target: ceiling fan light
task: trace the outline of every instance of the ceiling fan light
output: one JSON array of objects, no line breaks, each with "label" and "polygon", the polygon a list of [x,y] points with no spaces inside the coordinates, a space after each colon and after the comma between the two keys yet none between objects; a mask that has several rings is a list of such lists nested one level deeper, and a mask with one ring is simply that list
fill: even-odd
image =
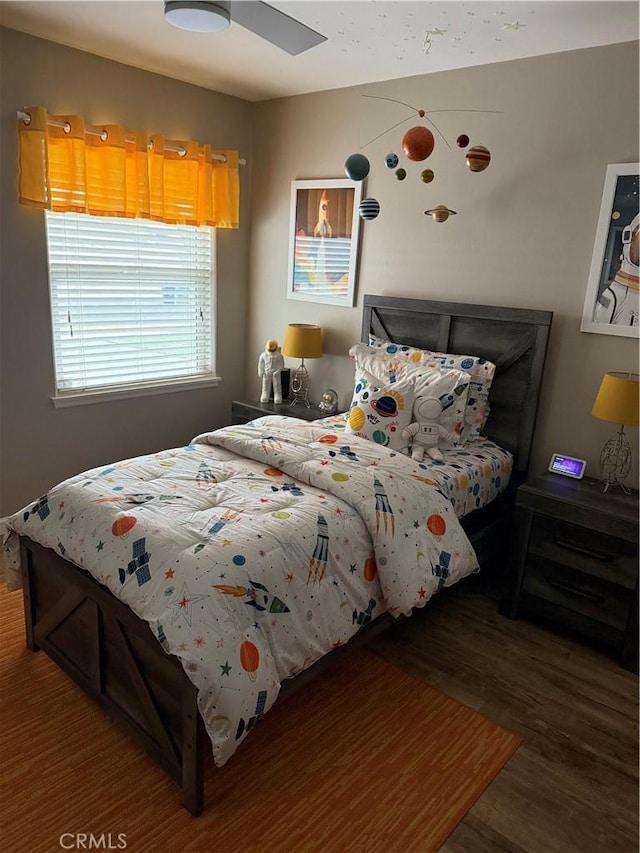
[{"label": "ceiling fan light", "polygon": [[164,11],[165,19],[174,26],[184,30],[200,32],[218,32],[230,26],[230,12],[227,4],[205,0],[166,0]]}]

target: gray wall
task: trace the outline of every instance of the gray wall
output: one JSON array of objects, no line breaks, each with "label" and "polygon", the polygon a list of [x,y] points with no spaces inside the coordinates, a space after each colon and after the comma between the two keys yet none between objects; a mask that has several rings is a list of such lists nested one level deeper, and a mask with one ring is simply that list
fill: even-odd
[{"label": "gray wall", "polygon": [[[349,405],[353,378],[352,364],[345,353],[360,336],[362,294],[373,293],[553,310],[554,319],[533,453],[533,470],[545,469],[553,450],[587,459],[589,473],[597,476],[600,447],[617,428],[589,414],[605,370],[638,371],[638,343],[632,339],[579,331],[607,164],[638,161],[638,42],[624,44],[576,51],[265,102],[256,105],[254,162],[251,207],[252,216],[249,351],[247,355],[247,389],[257,394],[254,364],[267,337],[282,339],[287,322],[317,322],[322,326],[327,356],[308,363],[316,401],[325,386],[337,388],[343,406]],[[501,110],[501,114],[434,112],[433,119],[454,149],[450,151],[436,135],[436,150],[425,164],[413,164],[408,179],[400,184],[382,162],[387,151],[399,150],[402,134],[415,123],[412,119],[364,149],[372,164],[365,194],[379,199],[383,210],[377,220],[362,224],[357,306],[352,309],[286,300],[290,181],[344,176],[344,160],[375,136],[412,113],[395,104],[361,97],[362,93],[396,99],[427,111],[452,109]],[[455,140],[463,132],[492,151],[492,161],[487,171],[474,175],[467,170]],[[443,224],[434,223],[422,211],[443,202],[459,213]],[[436,179],[427,186],[417,176],[427,164],[436,172]],[[629,438],[637,446],[637,429],[628,430]],[[629,481],[637,484],[637,466]]]},{"label": "gray wall", "polygon": [[211,143],[215,147],[237,149],[251,164],[251,107],[250,103],[130,67],[4,28],[1,32],[1,187],[0,194],[1,238],[0,515],[16,510],[60,480],[86,469],[111,461],[186,443],[198,432],[228,424],[231,399],[242,395],[244,387],[250,166],[241,167],[241,229],[218,232],[218,316],[217,371],[224,382],[216,388],[160,394],[141,398],[55,409],[51,401],[54,385],[49,311],[44,213],[16,203],[16,109],[26,105],[45,105],[53,113],[80,113],[89,121],[117,123],[136,130]]}]

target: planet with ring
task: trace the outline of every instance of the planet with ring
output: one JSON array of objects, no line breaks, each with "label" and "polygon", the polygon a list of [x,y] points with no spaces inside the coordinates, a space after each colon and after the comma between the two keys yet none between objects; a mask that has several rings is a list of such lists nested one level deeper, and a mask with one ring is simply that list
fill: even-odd
[{"label": "planet with ring", "polygon": [[456,211],[449,209],[445,204],[440,204],[434,208],[423,211],[426,215],[430,215],[435,222],[445,222],[451,215],[456,215]]},{"label": "planet with ring", "polygon": [[398,412],[398,403],[391,395],[384,395],[377,399],[371,400],[371,406],[377,414],[383,417],[389,417],[396,416]]}]

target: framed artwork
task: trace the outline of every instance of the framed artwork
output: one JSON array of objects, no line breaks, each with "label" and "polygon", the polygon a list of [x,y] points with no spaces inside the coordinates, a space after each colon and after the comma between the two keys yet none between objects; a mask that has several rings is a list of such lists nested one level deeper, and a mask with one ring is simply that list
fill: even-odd
[{"label": "framed artwork", "polygon": [[359,208],[362,192],[362,183],[344,179],[330,179],[322,181],[292,181],[291,193],[290,232],[287,295],[290,299],[350,307],[354,305],[357,268],[360,221]]},{"label": "framed artwork", "polygon": [[639,271],[640,260],[639,163],[628,164],[612,164],[607,166],[602,199],[582,317],[581,331],[640,338]]}]

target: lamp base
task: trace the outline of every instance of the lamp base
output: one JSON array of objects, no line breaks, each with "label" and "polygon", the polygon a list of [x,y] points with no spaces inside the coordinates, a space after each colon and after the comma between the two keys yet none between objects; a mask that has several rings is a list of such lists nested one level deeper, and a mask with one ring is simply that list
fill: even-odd
[{"label": "lamp base", "polygon": [[308,397],[308,393],[310,385],[310,377],[303,361],[302,364],[295,370],[291,379],[290,387],[293,394],[293,397],[290,405],[293,406],[301,404],[308,408],[312,408]]},{"label": "lamp base", "polygon": [[602,492],[606,493],[611,486],[620,486],[627,494],[629,489],[623,484],[630,471],[632,454],[630,445],[624,433],[624,428],[622,424],[619,431],[606,442],[602,449],[600,457],[600,473],[604,488]]}]

